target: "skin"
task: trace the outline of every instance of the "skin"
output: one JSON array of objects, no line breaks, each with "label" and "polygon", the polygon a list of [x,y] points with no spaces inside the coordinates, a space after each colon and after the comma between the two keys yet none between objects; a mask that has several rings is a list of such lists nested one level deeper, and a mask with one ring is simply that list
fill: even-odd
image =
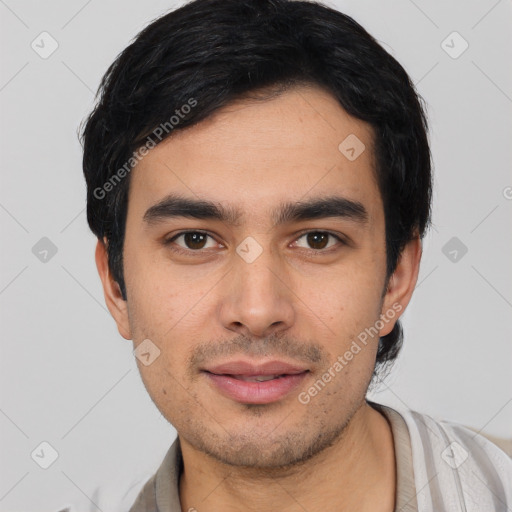
[{"label": "skin", "polygon": [[[157,146],[132,170],[124,249],[124,273],[128,298],[124,301],[109,271],[104,243],[99,240],[95,256],[107,303],[122,336],[137,345],[149,338],[162,352],[148,367],[138,362],[143,382],[157,407],[179,433],[185,467],[179,483],[182,510],[234,511],[247,510],[315,511],[326,510],[393,511],[396,485],[393,437],[387,420],[364,401],[373,370],[379,336],[387,335],[409,302],[418,277],[422,243],[417,236],[405,248],[386,288],[385,224],[382,201],[374,175],[373,132],[369,125],[348,115],[329,93],[317,87],[297,86],[268,101],[238,100],[195,126],[181,130]],[[274,404],[244,405],[221,395],[200,370],[201,362],[212,364],[242,358],[263,362],[275,358],[308,366],[309,372],[299,389]],[[270,214],[283,202],[325,197],[333,194],[361,202],[369,212],[368,222],[364,225],[349,219],[326,218],[275,225]],[[238,223],[173,217],[152,223],[144,222],[144,212],[171,193],[214,201],[239,209],[244,214]],[[298,393],[309,389],[362,332],[398,304],[402,308],[307,405],[298,401]],[[349,161],[337,147],[350,134],[355,134],[367,147],[355,161]],[[182,237],[167,245],[162,242],[181,231],[197,229],[211,233],[199,251]],[[263,248],[260,257],[248,264],[235,250],[250,235]],[[328,247],[309,244],[303,230],[329,232],[344,236],[348,245],[329,237]],[[185,255],[174,252],[172,247],[185,250]]]}]

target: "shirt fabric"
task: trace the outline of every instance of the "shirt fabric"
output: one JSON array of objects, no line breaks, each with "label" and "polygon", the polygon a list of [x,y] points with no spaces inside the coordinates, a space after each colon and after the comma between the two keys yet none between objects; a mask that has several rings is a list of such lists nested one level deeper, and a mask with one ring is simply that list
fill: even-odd
[{"label": "shirt fabric", "polygon": [[[482,436],[461,425],[445,421],[437,421],[427,415],[408,410],[398,410],[372,402],[367,403],[383,414],[390,424],[394,443],[397,476],[395,512],[512,512],[512,459],[498,447]],[[95,495],[94,503],[104,512],[181,512],[179,493],[179,480],[183,465],[179,436],[168,450],[157,472],[134,483],[119,500],[106,499],[102,501],[101,488]],[[72,507],[62,512],[76,512]]]}]

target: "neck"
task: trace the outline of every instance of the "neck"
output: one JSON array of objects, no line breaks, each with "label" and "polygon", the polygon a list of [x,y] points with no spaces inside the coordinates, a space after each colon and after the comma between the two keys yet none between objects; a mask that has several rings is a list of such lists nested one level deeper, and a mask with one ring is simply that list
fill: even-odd
[{"label": "neck", "polygon": [[179,485],[182,511],[195,510],[213,512],[233,512],[243,510],[280,510],[284,512],[336,510],[341,512],[350,510],[390,512],[394,511],[396,480],[394,445],[390,425],[382,414],[363,402],[335,443],[299,466],[269,470],[228,466],[197,450],[180,437],[184,468]]}]

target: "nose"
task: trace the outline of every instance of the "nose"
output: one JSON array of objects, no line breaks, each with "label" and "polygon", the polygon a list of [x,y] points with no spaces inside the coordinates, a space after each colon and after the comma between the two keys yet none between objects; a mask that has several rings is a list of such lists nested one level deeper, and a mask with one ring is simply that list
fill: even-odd
[{"label": "nose", "polygon": [[220,315],[223,326],[227,329],[246,336],[263,337],[286,330],[293,324],[295,316],[293,301],[293,294],[284,268],[272,255],[270,250],[265,248],[255,261],[249,262],[245,260],[237,254],[234,257],[233,267],[228,276],[226,288],[220,310]]}]

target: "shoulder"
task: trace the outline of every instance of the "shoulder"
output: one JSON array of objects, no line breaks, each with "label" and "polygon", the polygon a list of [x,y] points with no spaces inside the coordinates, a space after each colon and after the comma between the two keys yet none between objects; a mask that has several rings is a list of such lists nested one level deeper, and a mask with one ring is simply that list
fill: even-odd
[{"label": "shoulder", "polygon": [[500,448],[480,434],[454,422],[435,419],[428,415],[413,411],[397,411],[406,422],[410,436],[416,487],[420,489],[419,498],[426,503],[437,504],[438,510],[465,510],[469,511],[494,510],[505,510],[507,506],[512,509],[512,459]]},{"label": "shoulder", "polygon": [[107,512],[133,512],[158,510],[156,503],[159,495],[163,503],[179,503],[178,485],[181,460],[181,451],[179,438],[176,438],[168,449],[157,471],[142,470],[133,477],[127,477],[125,472],[112,477],[108,484],[96,486],[89,492],[83,492],[83,501],[77,502],[71,506],[67,504],[60,507],[58,512],[96,512],[100,510]]}]

